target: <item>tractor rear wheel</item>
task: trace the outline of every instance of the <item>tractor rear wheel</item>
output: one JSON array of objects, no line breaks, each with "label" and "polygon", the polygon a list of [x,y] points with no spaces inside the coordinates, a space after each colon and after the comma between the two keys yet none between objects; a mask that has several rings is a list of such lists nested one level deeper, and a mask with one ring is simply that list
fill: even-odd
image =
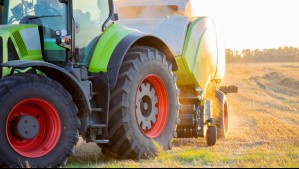
[{"label": "tractor rear wheel", "polygon": [[226,138],[228,135],[228,127],[229,129],[228,122],[228,105],[226,96],[223,92],[219,91],[216,91],[216,95],[214,100],[213,101],[213,118],[215,118],[216,124],[218,128],[217,129],[217,137],[218,139],[222,138]]},{"label": "tractor rear wheel", "polygon": [[172,140],[175,135],[175,131],[178,120],[178,93],[175,76],[172,72],[172,65],[166,59],[164,54],[152,48],[144,47],[133,47],[127,54],[120,71],[116,89],[111,93],[109,131],[110,143],[106,145],[100,145],[104,154],[109,155],[115,158],[130,159],[138,159],[152,157],[156,155],[161,150],[168,150],[172,148]]},{"label": "tractor rear wheel", "polygon": [[28,74],[20,74],[7,77],[0,80],[0,130],[0,162],[4,163],[6,167],[15,167],[17,168],[27,166],[34,167],[57,167],[65,165],[68,157],[74,153],[74,147],[79,139],[78,130],[80,123],[77,116],[78,109],[73,102],[70,94],[58,83],[48,78],[36,75]]}]

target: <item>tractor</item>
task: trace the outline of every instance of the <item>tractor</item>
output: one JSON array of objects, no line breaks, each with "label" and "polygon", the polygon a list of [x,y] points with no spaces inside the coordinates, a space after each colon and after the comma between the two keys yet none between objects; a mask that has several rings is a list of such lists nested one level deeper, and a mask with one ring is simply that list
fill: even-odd
[{"label": "tractor", "polygon": [[[205,17],[190,18],[177,14],[187,5],[186,0],[177,1],[161,0],[159,4],[144,0],[144,4],[117,1],[109,0],[0,0],[0,148],[0,167],[20,167],[28,165],[32,167],[58,167],[66,165],[68,158],[74,154],[75,147],[81,136],[87,143],[96,143],[102,150],[103,154],[119,159],[141,159],[156,156],[160,150],[171,150],[173,138],[192,138],[205,137],[209,146],[215,145],[217,138],[225,138],[228,133],[228,108],[225,91],[221,91],[220,84],[225,72],[225,62],[224,51],[219,45],[213,20]],[[146,5],[154,10],[159,6],[166,6],[173,12],[167,17],[162,16],[135,18],[118,15],[115,11],[126,14],[132,8],[141,10]]]}]

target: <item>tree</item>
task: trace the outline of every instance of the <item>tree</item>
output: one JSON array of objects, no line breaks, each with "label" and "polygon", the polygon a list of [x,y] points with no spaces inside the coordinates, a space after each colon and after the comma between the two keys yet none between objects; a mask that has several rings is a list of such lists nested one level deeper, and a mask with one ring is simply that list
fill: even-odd
[{"label": "tree", "polygon": [[239,55],[240,51],[233,51],[230,49],[226,49],[226,53],[227,61],[230,62],[235,62],[239,63],[244,62],[290,62],[299,61],[299,49],[294,47],[279,47],[281,48],[273,49],[275,48],[261,50],[259,49],[254,50],[246,49],[242,51]]}]

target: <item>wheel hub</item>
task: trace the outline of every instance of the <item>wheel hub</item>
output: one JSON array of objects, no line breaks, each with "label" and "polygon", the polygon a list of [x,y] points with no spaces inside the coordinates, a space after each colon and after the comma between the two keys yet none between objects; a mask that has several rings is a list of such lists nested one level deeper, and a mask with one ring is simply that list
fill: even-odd
[{"label": "wheel hub", "polygon": [[37,136],[40,128],[38,120],[35,117],[31,116],[22,116],[24,117],[19,116],[21,117],[16,117],[12,122],[11,127],[12,135],[19,139],[31,140]]},{"label": "wheel hub", "polygon": [[136,96],[135,101],[136,109],[135,114],[138,126],[141,132],[147,137],[151,139],[155,139],[159,137],[163,133],[168,121],[168,106],[169,108],[168,99],[168,94],[165,85],[161,79],[161,78],[156,75],[152,74],[144,78],[139,85],[138,89],[136,92]]},{"label": "wheel hub", "polygon": [[151,85],[147,83],[142,83],[137,93],[136,106],[136,110],[137,120],[140,127],[144,130],[148,130],[152,129],[157,120],[158,110],[158,109],[156,106],[157,102],[158,104],[158,99],[156,95],[156,91]]},{"label": "wheel hub", "polygon": [[44,100],[36,98],[30,98],[20,102],[15,105],[9,113],[6,122],[6,136],[8,141],[10,145],[16,152],[22,156],[29,158],[39,158],[44,156],[50,153],[55,147],[59,141],[61,133],[61,123],[58,111],[55,108],[52,104]]},{"label": "wheel hub", "polygon": [[149,108],[149,107],[148,103],[142,101],[143,105],[144,112],[145,110],[146,112]]}]

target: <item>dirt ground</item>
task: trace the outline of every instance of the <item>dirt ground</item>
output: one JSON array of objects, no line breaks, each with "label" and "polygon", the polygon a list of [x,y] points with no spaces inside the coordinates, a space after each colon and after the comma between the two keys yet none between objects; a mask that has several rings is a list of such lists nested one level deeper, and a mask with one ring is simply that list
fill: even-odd
[{"label": "dirt ground", "polygon": [[70,167],[184,167],[286,167],[299,167],[299,63],[256,63],[254,64],[229,64],[227,71],[226,78],[222,85],[228,85],[233,84],[239,86],[239,94],[228,94],[230,115],[229,119],[230,131],[229,138],[219,141],[215,147],[207,147],[204,139],[194,140],[174,140],[175,147],[170,151],[154,159],[138,161],[119,161],[105,158],[101,155],[100,150],[96,145],[80,143],[77,148],[77,153],[70,160]]}]

